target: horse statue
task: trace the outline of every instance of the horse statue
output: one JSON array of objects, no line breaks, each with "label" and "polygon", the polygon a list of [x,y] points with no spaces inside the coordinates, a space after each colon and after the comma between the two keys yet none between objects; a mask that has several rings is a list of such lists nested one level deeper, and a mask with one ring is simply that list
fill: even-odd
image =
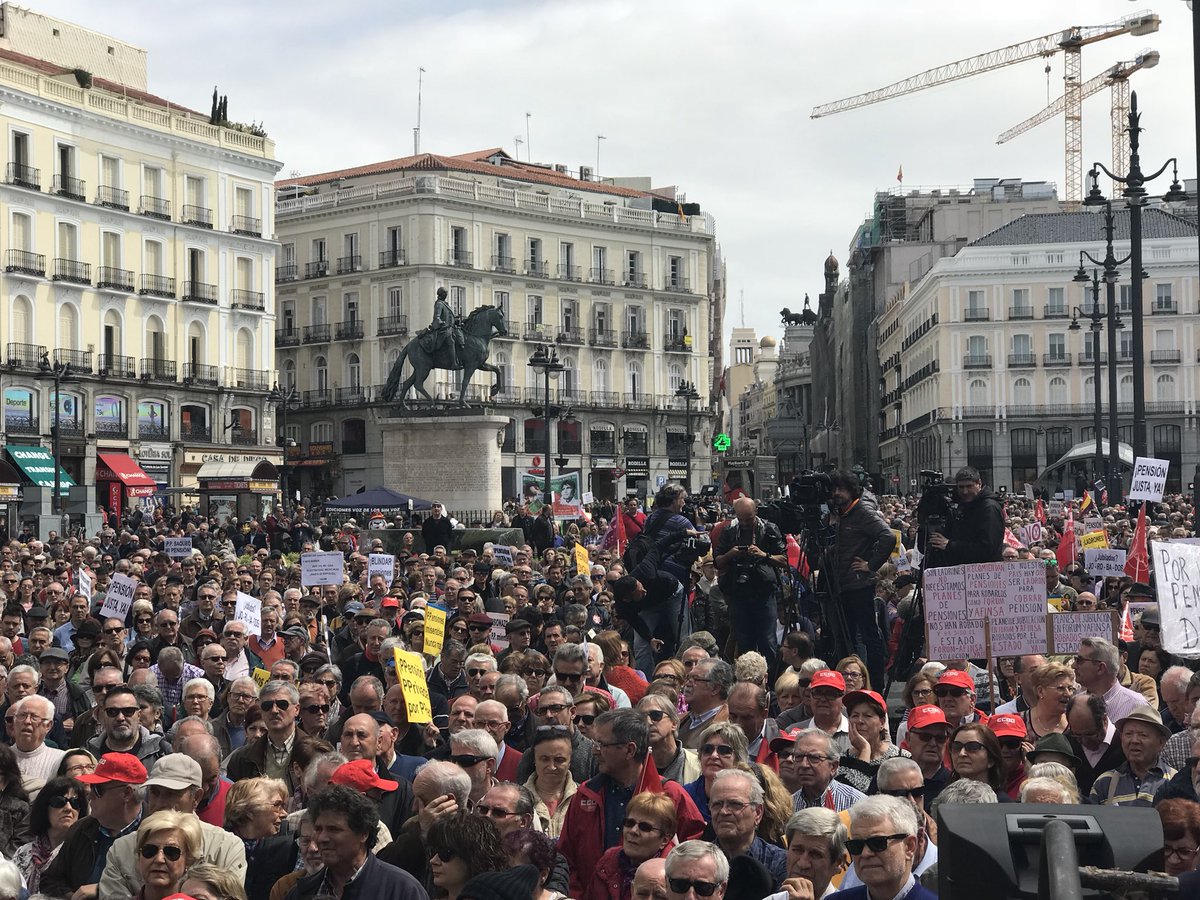
[{"label": "horse statue", "polygon": [[[406,345],[393,366],[383,390],[383,399],[390,403],[398,397],[401,408],[406,408],[404,398],[410,387],[415,386],[420,395],[432,402],[434,398],[423,387],[432,369],[462,370],[458,394],[458,405],[465,406],[467,385],[477,370],[492,372],[496,379],[488,396],[493,396],[501,390],[501,371],[495,366],[488,363],[488,346],[493,336],[502,336],[508,333],[502,310],[490,305],[474,309],[462,323],[463,344],[456,366],[452,354],[453,348],[444,347],[431,353],[426,350],[423,341],[416,337]],[[401,381],[403,365],[407,359],[413,370],[407,379]]]}]

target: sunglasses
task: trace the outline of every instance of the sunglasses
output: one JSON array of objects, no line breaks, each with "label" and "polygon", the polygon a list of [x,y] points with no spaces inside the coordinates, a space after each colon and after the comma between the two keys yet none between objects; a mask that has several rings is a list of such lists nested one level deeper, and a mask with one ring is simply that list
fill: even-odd
[{"label": "sunglasses", "polygon": [[650,722],[657,723],[661,721],[666,716],[666,712],[662,710],[657,709],[653,710],[645,711],[645,716]]},{"label": "sunglasses", "polygon": [[464,754],[465,755],[451,755],[448,760],[465,769],[476,765],[493,757]]},{"label": "sunglasses", "polygon": [[538,712],[553,715],[561,714],[564,711],[570,708],[570,706],[566,704],[547,704],[538,706]]},{"label": "sunglasses", "polygon": [[690,890],[694,890],[697,895],[705,897],[712,896],[721,885],[717,883],[698,881],[670,877],[666,880],[671,891],[677,894],[685,894]]},{"label": "sunglasses", "polygon": [[180,847],[167,845],[163,846],[148,843],[143,845],[140,851],[142,858],[149,860],[154,859],[161,852],[166,859],[171,862],[176,862],[182,857],[182,850]]},{"label": "sunglasses", "polygon": [[1009,750],[1019,750],[1021,747],[1023,742],[1019,739],[1004,739],[1000,741],[1002,749]]},{"label": "sunglasses", "polygon": [[314,715],[319,713],[326,714],[330,711],[331,707],[329,704],[312,704],[302,707],[303,711],[311,715]]},{"label": "sunglasses", "polygon": [[103,630],[104,634],[113,635],[120,634],[125,630],[124,627],[108,627]]},{"label": "sunglasses", "polygon": [[139,711],[139,707],[135,706],[129,707],[105,707],[105,713],[110,718],[116,718],[120,716],[127,718],[133,718]]},{"label": "sunglasses", "polygon": [[582,724],[589,727],[592,726],[597,716],[595,715],[577,715],[573,717],[573,721],[576,723]]},{"label": "sunglasses", "polygon": [[584,677],[583,673],[572,674],[570,673],[563,673],[555,670],[554,675],[556,682],[573,682],[571,683],[582,681]]},{"label": "sunglasses", "polygon": [[926,786],[922,785],[917,787],[908,789],[895,789],[889,790],[879,789],[879,793],[889,796],[900,798],[907,798],[920,799],[925,793]]},{"label": "sunglasses", "polygon": [[969,692],[966,689],[957,687],[939,687],[935,689],[935,695],[939,698],[960,698],[964,696]]},{"label": "sunglasses", "polygon": [[950,745],[950,750],[952,754],[957,754],[965,750],[970,753],[975,753],[987,749],[983,743],[976,741],[969,741],[965,742],[953,741]]},{"label": "sunglasses", "polygon": [[485,816],[496,819],[502,819],[517,814],[499,807],[494,807],[482,804],[476,804],[474,810],[478,813]]},{"label": "sunglasses", "polygon": [[287,699],[279,699],[275,700],[265,700],[260,702],[260,707],[263,712],[269,712],[277,708],[281,711],[285,711],[290,708],[291,702]]},{"label": "sunglasses", "polygon": [[725,744],[705,744],[700,749],[700,756],[703,757],[715,754],[722,757],[730,757],[734,754],[734,749],[731,745]]},{"label": "sunglasses", "polygon": [[652,833],[659,830],[658,826],[648,822],[636,820],[632,818],[625,818],[623,822],[623,828],[627,830],[636,830],[646,834]]},{"label": "sunglasses", "polygon": [[865,848],[869,848],[874,853],[878,854],[884,852],[892,842],[905,839],[908,835],[902,834],[879,836],[863,839],[848,839],[845,843],[846,848],[851,856],[860,856]]},{"label": "sunglasses", "polygon": [[547,670],[541,669],[526,669],[523,674],[526,677],[547,677]]},{"label": "sunglasses", "polygon": [[84,805],[82,799],[78,797],[68,797],[64,795],[62,796],[57,796],[49,800],[48,807],[55,809],[62,809],[69,804],[75,811],[82,811]]},{"label": "sunglasses", "polygon": [[468,677],[481,677],[489,673],[492,670],[481,668],[472,668],[467,670]]}]

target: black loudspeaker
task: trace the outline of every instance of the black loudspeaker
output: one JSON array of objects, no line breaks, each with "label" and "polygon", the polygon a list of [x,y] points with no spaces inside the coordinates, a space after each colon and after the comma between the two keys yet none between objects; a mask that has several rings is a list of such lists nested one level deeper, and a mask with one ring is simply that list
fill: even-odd
[{"label": "black loudspeaker", "polygon": [[[1038,899],[1043,830],[1053,820],[1065,821],[1072,833],[1079,865],[1140,872],[1163,869],[1163,836],[1160,818],[1154,808],[1043,804],[941,804],[938,813],[938,886],[940,898],[979,900]],[[1108,897],[1108,893],[1085,889],[1080,896],[1094,898]]]}]

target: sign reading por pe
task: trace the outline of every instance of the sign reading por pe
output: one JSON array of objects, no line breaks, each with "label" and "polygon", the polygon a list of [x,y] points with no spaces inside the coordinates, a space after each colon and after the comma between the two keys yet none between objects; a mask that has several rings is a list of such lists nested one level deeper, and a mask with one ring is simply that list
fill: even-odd
[{"label": "sign reading por pe", "polygon": [[1160,609],[1162,645],[1166,652],[1188,658],[1200,658],[1200,546],[1156,541],[1152,543],[1157,597]]}]

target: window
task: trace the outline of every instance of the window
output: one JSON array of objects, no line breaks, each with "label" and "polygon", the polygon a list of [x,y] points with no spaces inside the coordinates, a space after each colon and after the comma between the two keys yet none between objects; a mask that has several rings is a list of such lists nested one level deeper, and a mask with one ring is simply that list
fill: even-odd
[{"label": "window", "polygon": [[678,289],[685,286],[684,274],[683,257],[673,255],[668,257],[667,264],[667,287]]},{"label": "window", "polygon": [[1053,405],[1064,405],[1069,403],[1069,393],[1067,383],[1065,379],[1061,377],[1055,377],[1050,380],[1048,387],[1048,402]]},{"label": "window", "polygon": [[30,136],[26,133],[13,131],[12,134],[12,149],[11,153],[12,161],[17,167],[28,167],[31,158],[30,141]]},{"label": "window", "polygon": [[526,453],[542,453],[545,449],[545,437],[546,433],[544,420],[540,418],[529,418],[524,421],[523,429],[524,447]]},{"label": "window", "polygon": [[679,389],[683,382],[683,369],[681,365],[677,364],[671,364],[668,368],[668,385],[667,383],[668,392],[673,395]]},{"label": "window", "polygon": [[1131,329],[1123,329],[1119,334],[1119,354],[1121,358],[1128,359],[1132,357],[1132,353],[1133,337]]},{"label": "window", "polygon": [[607,332],[610,328],[610,309],[607,303],[596,303],[593,308],[594,326],[597,331],[603,333]]},{"label": "window", "polygon": [[1121,284],[1119,287],[1119,305],[1118,307],[1121,312],[1130,312],[1132,307],[1131,292],[1131,286],[1127,284]]},{"label": "window", "polygon": [[1017,334],[1013,336],[1012,352],[1015,356],[1026,357],[1032,355],[1032,343],[1031,336],[1027,334]]},{"label": "window", "polygon": [[667,336],[674,341],[682,341],[686,334],[685,313],[682,309],[669,309],[667,312]]},{"label": "window", "polygon": [[76,307],[71,303],[63,303],[60,308],[58,316],[59,325],[57,346],[67,349],[76,349],[79,345],[78,327],[79,323],[79,316]]},{"label": "window", "polygon": [[343,321],[347,323],[354,323],[359,321],[359,296],[357,292],[348,292],[344,294],[343,302],[344,316]]},{"label": "window", "polygon": [[99,174],[101,187],[117,189],[121,188],[121,160],[115,156],[101,155],[99,159]]},{"label": "window", "polygon": [[1030,293],[1028,288],[1020,288],[1012,290],[1012,307],[1010,311],[1010,316],[1017,318],[1027,318],[1032,316],[1033,312],[1030,302]]},{"label": "window", "polygon": [[528,324],[532,326],[542,325],[544,321],[543,316],[543,299],[542,295],[536,294],[527,295],[527,316]]},{"label": "window", "polygon": [[602,246],[594,246],[592,249],[592,275],[591,280],[598,283],[606,283],[611,280],[607,268],[607,248]]},{"label": "window", "polygon": [[1181,428],[1177,425],[1158,425],[1153,428],[1152,437],[1155,458],[1169,460],[1167,480],[1165,490],[1168,494],[1181,492],[1182,482]]},{"label": "window", "polygon": [[1032,387],[1031,382],[1027,379],[1023,378],[1019,378],[1014,381],[1013,388],[1013,395],[1012,404],[1016,406],[1031,406],[1033,402]]},{"label": "window", "polygon": [[384,240],[384,249],[381,261],[381,266],[394,266],[404,264],[403,247],[403,238],[401,226],[392,226],[387,228]]},{"label": "window", "polygon": [[165,338],[162,322],[155,316],[151,316],[146,320],[145,343],[144,350],[149,358],[158,361],[165,359]]},{"label": "window", "polygon": [[578,455],[582,453],[582,424],[576,420],[571,421],[561,421],[557,422],[556,446],[557,452],[561,455]]},{"label": "window", "polygon": [[144,258],[143,263],[145,272],[149,275],[160,276],[164,275],[163,266],[163,260],[164,256],[162,243],[155,240],[146,240],[144,247]]},{"label": "window", "polygon": [[643,380],[642,365],[635,361],[628,364],[628,380],[627,378],[628,392],[635,401],[641,396],[645,388]]},{"label": "window", "polygon": [[237,290],[248,291],[252,290],[254,285],[254,259],[247,257],[237,257],[235,265],[235,287]]},{"label": "window", "polygon": [[626,266],[625,270],[626,278],[626,283],[631,286],[644,286],[642,275],[643,270],[642,265],[642,255],[640,251],[635,251],[631,250],[626,252]]},{"label": "window", "polygon": [[342,425],[342,454],[347,455],[360,455],[366,453],[366,433],[365,420],[361,418],[345,419]]},{"label": "window", "polygon": [[[736,347],[734,352],[735,364],[742,365],[750,365],[753,361],[753,349],[749,347]],[[977,340],[985,340],[981,338]]]},{"label": "window", "polygon": [[316,391],[327,391],[329,384],[327,359],[323,356],[317,356],[313,362],[313,386]]},{"label": "window", "polygon": [[967,292],[967,318],[980,318],[986,316],[985,292],[981,290],[972,290]]},{"label": "window", "polygon": [[590,447],[592,455],[600,455],[615,456],[616,452],[615,431],[611,425],[596,423],[591,426],[589,437]]},{"label": "window", "polygon": [[1170,374],[1164,374],[1157,377],[1155,391],[1155,399],[1159,402],[1170,402],[1176,400],[1176,389],[1175,380]]},{"label": "window", "polygon": [[58,144],[57,148],[58,154],[58,173],[65,182],[70,179],[77,178],[76,155],[76,148],[68,144]]},{"label": "window", "polygon": [[578,301],[568,298],[564,298],[561,303],[562,323],[563,331],[570,336],[577,330],[579,321],[578,316]]},{"label": "window", "polygon": [[59,222],[57,230],[58,243],[57,256],[62,259],[73,260],[78,259],[78,229],[73,223]]},{"label": "window", "polygon": [[973,379],[968,386],[968,407],[981,408],[989,405],[988,396],[988,387],[985,381],[981,379]]},{"label": "window", "polygon": [[283,384],[285,389],[297,388],[296,373],[296,364],[295,360],[289,359],[284,362],[282,374],[283,376]]},{"label": "window", "polygon": [[563,369],[560,375],[560,391],[565,401],[569,402],[575,399],[574,395],[578,389],[579,383],[577,361],[574,356],[567,355],[562,358]]},{"label": "window", "polygon": [[543,243],[541,239],[532,237],[527,239],[527,269],[529,274],[544,275],[543,265]]},{"label": "window", "polygon": [[122,246],[121,235],[113,232],[101,231],[101,264],[106,267],[115,268],[121,268],[122,256],[121,252]]},{"label": "window", "polygon": [[327,260],[327,241],[323,238],[317,238],[312,240],[311,245],[311,253],[310,260],[313,262],[322,262]]},{"label": "window", "polygon": [[493,305],[500,311],[502,316],[507,320],[509,318],[511,309],[511,299],[509,291],[497,290],[493,290]]},{"label": "window", "polygon": [[145,199],[163,199],[163,170],[157,167],[145,166],[142,170],[142,191]]},{"label": "window", "polygon": [[328,324],[326,297],[313,297],[310,305],[313,326],[320,326]]},{"label": "window", "polygon": [[988,348],[986,337],[978,335],[973,335],[968,338],[967,347],[967,356],[975,360],[981,360],[987,356]]},{"label": "window", "polygon": [[1175,311],[1175,306],[1172,293],[1172,284],[1168,283],[1155,284],[1155,292],[1154,311]]},{"label": "window", "polygon": [[205,252],[197,248],[189,248],[187,251],[187,280],[193,282],[204,282],[206,277]]},{"label": "window", "polygon": [[1133,381],[1132,375],[1123,375],[1120,380],[1118,388],[1118,403],[1132,403]]},{"label": "window", "polygon": [[247,219],[254,218],[254,193],[250,188],[239,186],[235,188],[235,215]]},{"label": "window", "polygon": [[1023,491],[1023,486],[1036,480],[1038,471],[1037,438],[1037,431],[1032,428],[1016,428],[1011,431],[1010,440],[1012,459],[1012,474],[1014,487],[1020,487]]},{"label": "window", "polygon": [[1066,358],[1066,335],[1062,333],[1052,333],[1048,335],[1048,353],[1051,359],[1058,360],[1062,360]]},{"label": "window", "polygon": [[343,234],[343,256],[352,259],[359,256],[359,234],[355,232]]},{"label": "window", "polygon": [[386,310],[385,315],[389,317],[394,317],[403,315],[403,288],[398,286],[389,288],[388,287],[386,299]]},{"label": "window", "polygon": [[206,186],[205,179],[201,177],[190,175],[185,175],[185,200],[188,205],[199,208],[203,208],[207,206],[206,199]]},{"label": "window", "polygon": [[624,430],[623,435],[624,453],[628,456],[647,456],[649,452],[648,432],[639,428],[630,427]]},{"label": "window", "polygon": [[509,272],[513,271],[512,244],[510,235],[503,233],[496,233],[494,237],[495,258],[493,262],[495,268],[500,271]]},{"label": "window", "polygon": [[30,251],[34,250],[32,217],[24,213],[13,213],[11,221],[11,241],[12,249],[24,251]]},{"label": "window", "polygon": [[634,335],[644,334],[644,313],[642,307],[630,305],[626,309],[626,318],[628,331]]},{"label": "window", "polygon": [[460,226],[452,226],[451,231],[451,242],[452,264],[459,265],[464,265],[467,261],[467,234],[466,229]]},{"label": "window", "polygon": [[461,317],[466,315],[466,288],[462,285],[452,285],[449,289],[449,293],[448,297],[451,308],[456,315]]},{"label": "window", "polygon": [[360,357],[355,353],[351,353],[346,356],[345,364],[346,368],[346,386],[353,390],[360,389],[362,384],[361,373],[361,364]]},{"label": "window", "polygon": [[609,370],[608,361],[603,358],[598,358],[594,361],[593,370],[593,387],[595,391],[605,393],[610,392]]},{"label": "window", "polygon": [[574,247],[573,243],[567,242],[560,242],[559,264],[560,268],[560,277],[573,277],[575,261]]},{"label": "window", "polygon": [[501,351],[495,354],[493,363],[500,372],[498,380],[501,391],[511,391],[512,387],[513,372],[513,368],[510,356],[506,351]]},{"label": "window", "polygon": [[1052,287],[1047,289],[1047,313],[1061,315],[1066,314],[1065,293],[1064,288],[1060,287]]}]

